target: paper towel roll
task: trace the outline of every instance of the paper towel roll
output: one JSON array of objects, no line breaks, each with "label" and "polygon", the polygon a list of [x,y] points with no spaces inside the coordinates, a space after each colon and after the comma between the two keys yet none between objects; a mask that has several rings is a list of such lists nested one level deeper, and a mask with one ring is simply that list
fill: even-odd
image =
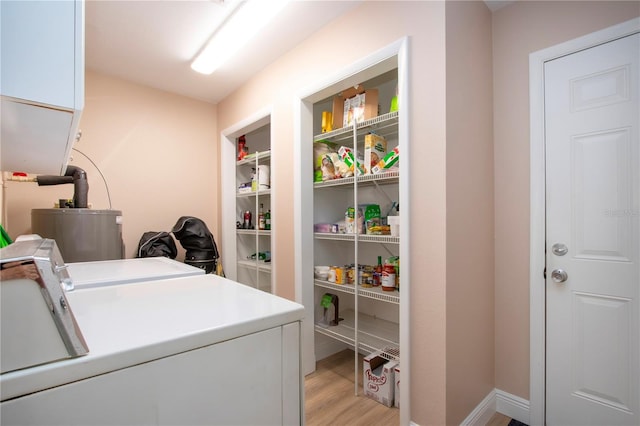
[{"label": "paper towel roll", "polygon": [[270,187],[270,169],[268,165],[259,165],[257,171],[257,178],[259,186],[259,189],[269,189]]}]

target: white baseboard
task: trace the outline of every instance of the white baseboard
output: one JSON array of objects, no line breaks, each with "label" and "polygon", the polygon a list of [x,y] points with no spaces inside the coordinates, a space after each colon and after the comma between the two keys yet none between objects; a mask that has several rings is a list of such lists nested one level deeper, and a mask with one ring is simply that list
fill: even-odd
[{"label": "white baseboard", "polygon": [[528,425],[529,423],[529,401],[519,397],[497,389],[493,389],[476,407],[461,424],[463,426],[485,426],[497,411],[498,412]]},{"label": "white baseboard", "polygon": [[526,424],[530,426],[530,418],[529,401],[515,395],[496,389],[496,411],[507,416]]},{"label": "white baseboard", "polygon": [[483,399],[461,424],[461,425],[466,426],[486,425],[489,421],[496,411],[496,390],[494,389]]}]

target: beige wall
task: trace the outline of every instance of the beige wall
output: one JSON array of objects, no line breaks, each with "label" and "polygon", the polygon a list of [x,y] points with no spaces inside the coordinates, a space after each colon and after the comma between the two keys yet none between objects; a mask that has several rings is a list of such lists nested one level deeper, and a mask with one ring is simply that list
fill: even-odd
[{"label": "beige wall", "polygon": [[[482,3],[402,2],[370,2],[334,21],[253,78],[218,107],[91,72],[86,75],[86,105],[81,124],[84,136],[77,146],[98,164],[109,184],[114,209],[123,210],[127,257],[133,257],[140,236],[146,230],[169,230],[181,214],[202,217],[220,242],[219,132],[267,106],[273,106],[272,125],[277,136],[274,152],[281,164],[293,164],[293,95],[401,37],[410,36],[410,145],[411,185],[411,282],[411,420],[422,425],[459,424],[493,387],[529,399],[529,140],[528,57],[529,53],[640,15],[638,2],[518,2],[492,14],[492,35],[487,33],[489,17]],[[272,219],[279,232],[275,244],[278,294],[294,299],[294,186],[291,167],[272,170],[278,216]],[[56,199],[70,197],[72,186],[42,187],[9,181],[5,200],[8,210],[6,226],[12,236],[30,232],[30,209],[51,206]],[[97,208],[108,208],[106,193],[98,171],[76,152],[72,163],[87,170],[90,186],[89,201]],[[358,37],[349,38],[350,48],[327,49],[327,46],[344,46],[346,35],[363,19],[385,25],[358,25]],[[488,44],[493,36],[493,94],[491,86]],[[490,343],[495,331],[495,347]],[[490,142],[493,121],[493,147]]]},{"label": "beige wall", "polygon": [[446,365],[447,377],[446,388],[447,424],[459,425],[494,388],[494,238],[493,151],[492,52],[491,13],[481,1],[456,1],[446,3],[446,86],[447,156],[446,161],[447,215],[446,344]]},{"label": "beige wall", "polygon": [[494,99],[495,223],[496,232],[495,249],[495,305],[496,341],[495,354],[496,376],[495,387],[529,400],[529,160],[529,54],[537,51],[630,19],[640,15],[640,3],[631,1],[615,2],[569,1],[565,2],[553,1],[522,1],[499,10],[493,14]]},{"label": "beige wall", "polygon": [[[102,171],[108,184],[113,208],[123,212],[123,233],[127,258],[134,257],[140,237],[144,231],[169,231],[181,215],[193,215],[204,220],[217,237],[219,175],[216,142],[216,106],[88,71],[86,75],[85,94],[85,106],[80,125],[83,136],[75,147],[90,157]],[[7,227],[11,238],[30,232],[30,212],[32,208],[50,208],[60,198],[70,198],[73,194],[73,185],[39,187],[34,183],[8,182],[6,200],[8,212]],[[98,171],[82,155],[72,151],[73,163],[87,171],[89,183],[89,202],[97,209],[107,209],[109,205],[105,187]],[[178,243],[180,261],[184,258],[184,252]]]}]

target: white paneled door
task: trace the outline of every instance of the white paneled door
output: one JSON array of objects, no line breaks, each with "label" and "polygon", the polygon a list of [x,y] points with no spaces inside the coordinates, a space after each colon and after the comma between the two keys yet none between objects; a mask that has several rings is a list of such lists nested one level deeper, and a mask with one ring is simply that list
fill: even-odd
[{"label": "white paneled door", "polygon": [[640,217],[639,80],[640,34],[635,34],[547,62],[544,69],[545,93],[546,205],[546,352],[546,424],[551,425],[640,425],[640,328],[639,292],[640,272]]}]

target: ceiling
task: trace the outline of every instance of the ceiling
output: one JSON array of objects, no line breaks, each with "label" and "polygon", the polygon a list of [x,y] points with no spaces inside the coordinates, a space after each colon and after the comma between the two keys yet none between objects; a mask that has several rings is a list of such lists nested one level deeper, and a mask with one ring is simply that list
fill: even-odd
[{"label": "ceiling", "polygon": [[293,1],[251,42],[240,51],[226,64],[209,76],[197,73],[190,68],[192,60],[209,38],[217,23],[227,12],[230,0],[110,0],[86,0],[85,5],[85,60],[87,68],[155,88],[214,103],[218,103],[260,70],[291,49],[329,22],[357,5],[362,0],[346,1]]},{"label": "ceiling", "polygon": [[513,3],[518,0],[484,0],[485,3],[492,12],[496,12],[495,11]]},{"label": "ceiling", "polygon": [[[355,6],[362,0],[321,1],[299,0],[290,2],[276,18],[256,37],[227,63],[210,75],[202,75],[192,70],[189,65],[227,12],[232,0],[85,0],[85,59],[87,68],[134,82],[216,104],[269,64],[331,21]],[[486,5],[493,11],[513,2],[500,0],[485,0]]]}]

